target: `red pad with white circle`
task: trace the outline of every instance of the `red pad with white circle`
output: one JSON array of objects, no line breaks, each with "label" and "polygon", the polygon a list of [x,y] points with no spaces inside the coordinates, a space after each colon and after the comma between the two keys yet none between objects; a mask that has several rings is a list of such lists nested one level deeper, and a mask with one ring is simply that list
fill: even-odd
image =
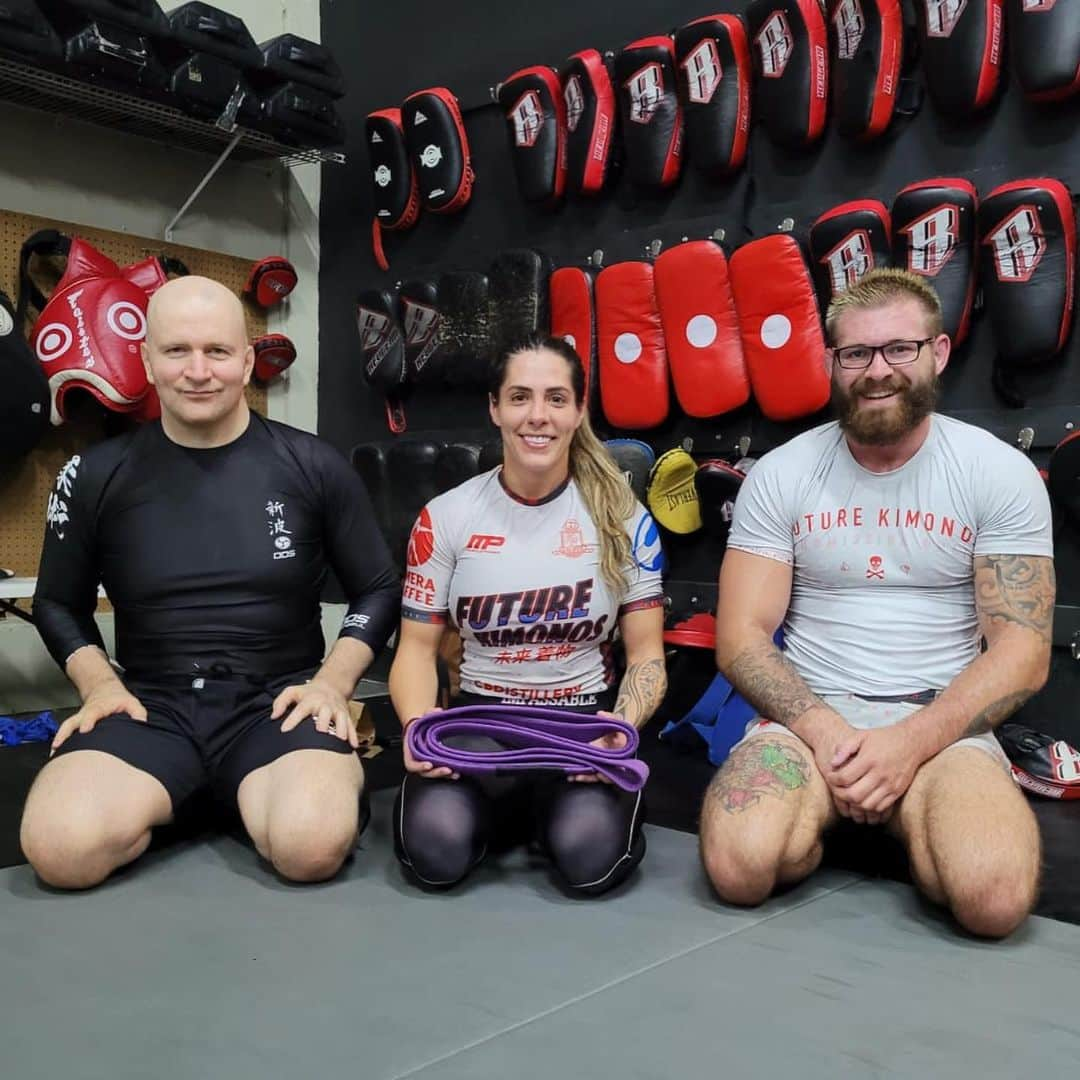
[{"label": "red pad with white circle", "polygon": [[594,305],[594,274],[587,269],[576,267],[563,267],[554,270],[549,279],[550,325],[552,336],[564,339],[575,349],[583,364],[588,401],[593,402],[596,382],[596,325]]},{"label": "red pad with white circle", "polygon": [[733,293],[738,314],[744,354],[753,394],[766,418],[782,421],[813,415],[829,402],[830,384],[825,365],[826,347],[812,279],[799,243],[789,234],[777,234],[746,243],[733,254],[729,266]]},{"label": "red pad with white circle", "polygon": [[104,408],[128,414],[138,411],[149,390],[139,347],[145,336],[148,296],[167,279],[158,262],[156,280],[150,280],[149,264],[158,260],[147,260],[123,269],[82,239],[73,238],[68,252],[66,269],[33,328],[29,341],[44,369],[50,388],[52,424],[59,425],[65,420],[65,398],[74,388],[90,393]]},{"label": "red pad with white circle", "polygon": [[719,415],[744,405],[750,398],[750,387],[729,276],[727,259],[721,247],[710,239],[682,243],[658,255],[654,269],[656,291],[676,396],[683,411],[689,416],[701,418]]},{"label": "red pad with white circle", "polygon": [[668,368],[663,328],[656,300],[653,265],[646,262],[631,261],[615,264],[602,270],[596,281],[596,303],[601,401],[605,417],[613,427],[628,430],[642,430],[657,426],[667,418],[669,407]]}]

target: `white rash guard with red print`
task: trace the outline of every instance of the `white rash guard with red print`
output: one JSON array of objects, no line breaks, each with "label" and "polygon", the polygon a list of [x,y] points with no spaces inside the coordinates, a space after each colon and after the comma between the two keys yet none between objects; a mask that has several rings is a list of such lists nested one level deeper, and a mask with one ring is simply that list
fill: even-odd
[{"label": "white rash guard with red print", "polygon": [[980,639],[974,597],[974,557],[986,555],[1053,556],[1051,512],[1046,487],[1034,466],[1023,454],[983,429],[934,413],[930,433],[919,451],[899,469],[873,474],[856,463],[836,422],[814,428],[764,456],[749,473],[739,492],[727,547],[778,559],[793,566],[792,593],[784,625],[784,652],[810,687],[817,694],[897,695],[944,687],[977,656]]},{"label": "white rash guard with red print", "polygon": [[402,614],[405,619],[454,624],[464,640],[461,690],[507,701],[587,707],[616,682],[608,651],[620,614],[663,604],[661,574],[665,564],[657,526],[640,503],[625,524],[634,556],[626,569],[628,585],[623,597],[614,597],[599,573],[597,531],[572,480],[538,503],[529,503],[509,493],[501,482],[501,467],[477,476],[432,500],[421,512],[409,541]]}]

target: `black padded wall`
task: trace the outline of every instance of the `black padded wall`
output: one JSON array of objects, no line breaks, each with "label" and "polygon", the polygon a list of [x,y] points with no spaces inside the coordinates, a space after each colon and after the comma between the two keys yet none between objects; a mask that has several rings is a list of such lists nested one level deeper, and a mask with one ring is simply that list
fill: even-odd
[{"label": "black padded wall", "polygon": [[[876,198],[890,205],[896,192],[907,183],[936,176],[966,175],[983,195],[1005,180],[1040,175],[1058,177],[1080,193],[1080,98],[1060,105],[1027,104],[1009,70],[1006,47],[1003,91],[991,109],[965,122],[946,120],[927,98],[913,119],[897,118],[885,137],[862,147],[838,135],[830,122],[821,144],[805,153],[781,150],[754,124],[747,167],[727,184],[706,182],[686,163],[680,183],[664,196],[640,196],[624,176],[612,191],[590,200],[570,200],[553,212],[526,204],[517,192],[501,112],[489,99],[488,89],[521,66],[543,63],[559,66],[570,53],[586,48],[615,49],[638,37],[669,31],[694,18],[720,10],[743,11],[749,0],[696,3],[629,0],[610,5],[558,0],[529,6],[479,1],[454,7],[418,0],[378,7],[322,0],[322,40],[333,46],[347,73],[349,90],[342,106],[348,124],[347,165],[324,167],[321,218],[319,431],[346,452],[359,442],[388,437],[382,404],[362,381],[353,308],[356,291],[450,268],[483,269],[501,247],[530,245],[562,262],[579,261],[599,247],[608,263],[641,255],[650,238],[672,243],[685,236],[702,238],[721,226],[730,246],[770,231],[786,216],[805,228],[821,212],[849,198]],[[449,85],[461,99],[477,177],[472,202],[462,214],[443,217],[423,213],[412,232],[386,238],[391,272],[379,272],[371,252],[371,203],[363,129],[366,112],[397,104],[411,91],[435,84]],[[990,387],[992,341],[987,320],[977,315],[972,336],[946,372],[943,408],[1008,436],[1033,419],[1038,429],[1036,460],[1064,433],[1066,420],[1080,418],[1080,332],[1074,333],[1065,358],[1020,380],[1032,412],[1019,413],[1003,408]],[[409,431],[485,432],[486,409],[482,391],[445,390],[434,396],[415,396],[407,405]],[[675,420],[647,437],[663,450],[692,434],[696,450],[730,452],[750,423],[747,410],[716,421]]]}]

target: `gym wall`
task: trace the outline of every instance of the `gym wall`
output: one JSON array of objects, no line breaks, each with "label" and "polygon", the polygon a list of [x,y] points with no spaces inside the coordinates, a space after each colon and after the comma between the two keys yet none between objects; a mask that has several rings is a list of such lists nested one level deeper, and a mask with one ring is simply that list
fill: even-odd
[{"label": "gym wall", "polygon": [[[428,0],[384,6],[375,18],[368,6],[323,1],[323,40],[353,44],[342,58],[349,73],[349,95],[342,104],[348,127],[345,168],[324,170],[321,218],[324,235],[320,273],[320,339],[319,432],[346,453],[357,443],[388,439],[383,404],[363,382],[354,316],[356,292],[454,268],[483,270],[497,250],[515,246],[535,246],[559,263],[578,262],[600,247],[606,264],[643,255],[646,243],[657,237],[667,246],[685,237],[702,238],[723,227],[729,247],[773,231],[786,216],[805,229],[818,214],[850,198],[874,198],[889,205],[901,186],[935,176],[966,175],[983,195],[1005,180],[1035,176],[1055,176],[1080,193],[1080,97],[1062,105],[1027,104],[1011,74],[1006,42],[1003,92],[991,108],[967,121],[946,120],[926,97],[914,118],[897,117],[886,136],[864,147],[838,136],[831,123],[822,142],[807,152],[784,151],[772,144],[759,124],[753,127],[747,167],[726,185],[704,181],[686,161],[680,183],[667,195],[642,196],[622,177],[615,189],[591,200],[571,199],[552,212],[525,203],[517,191],[502,111],[491,102],[488,89],[523,65],[560,64],[571,53],[587,47],[616,50],[637,37],[669,31],[694,18],[720,10],[744,12],[749,0],[727,0],[720,4],[628,0],[616,6],[557,0],[531,6],[479,1],[451,9]],[[372,210],[363,118],[372,110],[400,104],[408,93],[432,85],[447,85],[461,100],[476,175],[471,204],[456,216],[426,214],[408,233],[384,234],[391,272],[379,271],[371,253]],[[1080,333],[1073,333],[1065,358],[1018,380],[1032,411],[1023,415],[1002,406],[991,386],[992,338],[987,320],[977,315],[973,332],[945,372],[942,408],[1013,441],[1020,426],[1036,421],[1035,461],[1043,465],[1050,447],[1066,434],[1065,418],[1080,420]],[[440,388],[413,396],[407,406],[409,434],[491,436],[483,392]],[[702,422],[675,416],[664,428],[638,434],[661,451],[691,436],[696,452],[730,454],[746,426],[746,411]],[[700,545],[675,561],[675,576],[715,581],[717,554]],[[1060,602],[1077,602],[1076,540],[1064,534],[1059,541]],[[770,441],[781,441],[799,428],[794,424],[771,431]]]},{"label": "gym wall", "polygon": [[[0,209],[141,237],[162,239],[165,227],[213,163],[214,157],[182,151],[117,131],[5,104],[0,113],[0,132],[5,148],[0,184]],[[285,254],[298,268],[301,283],[283,307],[270,316],[268,330],[286,332],[298,347],[298,359],[284,380],[268,390],[268,415],[308,430],[315,430],[318,338],[317,299],[319,167],[310,165],[287,171],[274,162],[243,164],[225,163],[174,230],[174,243],[251,260],[270,254]],[[20,619],[4,618],[0,620],[0,714],[73,704],[74,692],[41,645],[35,630]],[[224,6],[243,18],[258,41],[289,31],[318,41],[321,32],[317,0],[224,0]],[[98,615],[107,641],[111,639],[111,615]],[[18,282],[4,279],[0,284],[14,297]],[[0,565],[7,565],[4,551],[0,548]]]}]

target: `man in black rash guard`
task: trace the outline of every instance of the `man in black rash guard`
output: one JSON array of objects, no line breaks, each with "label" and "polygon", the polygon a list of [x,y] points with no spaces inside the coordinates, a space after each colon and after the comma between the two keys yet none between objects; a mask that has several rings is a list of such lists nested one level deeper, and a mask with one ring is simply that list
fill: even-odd
[{"label": "man in black rash guard", "polygon": [[[243,392],[254,366],[240,303],[226,288],[205,278],[187,277],[168,283],[151,298],[143,356],[162,403],[162,420],[93,447],[66,463],[51,494],[33,614],[41,636],[80,694],[82,706],[57,732],[53,754],[29,793],[20,833],[23,850],[43,881],[63,889],[91,887],[147,849],[152,828],[170,821],[183,800],[205,786],[235,805],[257,849],[284,877],[301,882],[334,875],[355,844],[362,773],[346,698],[398,622],[399,584],[363,484],[340,455],[316,437],[250,413]],[[339,637],[325,660],[319,594],[332,567],[350,603]],[[108,661],[94,616],[99,581],[115,609],[117,671]]]}]

